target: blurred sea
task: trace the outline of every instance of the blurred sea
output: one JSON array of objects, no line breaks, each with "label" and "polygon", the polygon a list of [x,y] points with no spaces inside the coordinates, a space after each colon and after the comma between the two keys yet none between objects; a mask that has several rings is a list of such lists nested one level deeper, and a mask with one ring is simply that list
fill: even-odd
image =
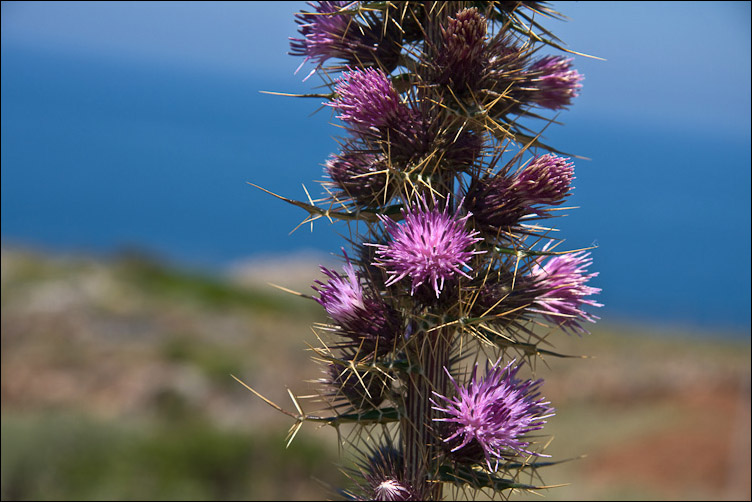
[{"label": "blurred sea", "polygon": [[[1,181],[2,243],[21,244],[57,251],[80,251],[105,255],[124,248],[139,248],[180,264],[218,270],[251,257],[277,256],[307,250],[335,254],[346,242],[347,226],[318,221],[312,234],[306,225],[289,235],[306,214],[246,184],[251,182],[290,198],[304,199],[303,182],[315,198],[320,194],[321,165],[338,146],[333,138],[339,134],[327,108],[313,115],[322,100],[271,96],[258,91],[315,92],[315,82],[301,83],[302,75],[238,77],[192,73],[175,69],[71,57],[6,46],[2,48]],[[594,269],[601,273],[592,284],[602,288],[600,316],[611,321],[654,322],[712,332],[722,336],[748,337],[750,332],[750,128],[737,133],[717,132],[713,124],[689,124],[679,129],[577,114],[576,107],[559,117],[566,125],[548,127],[545,142],[594,160],[577,162],[575,188],[568,217],[554,221],[571,249],[594,245]]]}]

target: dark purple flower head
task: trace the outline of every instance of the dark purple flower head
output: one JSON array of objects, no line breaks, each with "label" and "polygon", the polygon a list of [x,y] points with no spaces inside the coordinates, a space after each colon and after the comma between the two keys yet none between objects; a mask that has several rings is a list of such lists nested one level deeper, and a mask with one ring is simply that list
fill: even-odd
[{"label": "dark purple flower head", "polygon": [[347,150],[337,155],[331,155],[326,163],[325,170],[340,194],[352,199],[363,205],[384,204],[391,196],[387,191],[387,174],[388,166],[382,156],[366,152],[352,151]]},{"label": "dark purple flower head", "polygon": [[508,270],[503,266],[492,275],[484,278],[482,284],[479,288],[477,296],[471,307],[471,315],[475,317],[494,317],[488,321],[498,325],[505,326],[522,323],[528,314],[528,309],[533,303],[535,299],[535,290],[531,287],[529,278],[518,274],[513,270]]},{"label": "dark purple flower head", "polygon": [[393,39],[393,30],[387,30],[387,37],[382,38],[384,31],[381,25],[370,25],[378,19],[374,16],[369,16],[369,24],[363,25],[351,13],[337,14],[342,10],[354,5],[354,2],[342,1],[321,1],[316,3],[308,2],[311,7],[315,8],[315,13],[302,12],[295,15],[302,38],[290,38],[291,55],[305,57],[301,67],[309,60],[320,66],[330,59],[339,59],[348,64],[370,66],[382,63],[391,68],[396,62],[398,41]]},{"label": "dark purple flower head", "polygon": [[527,74],[529,63],[529,49],[524,45],[519,45],[511,30],[500,30],[495,36],[487,40],[483,58],[483,70],[477,86],[480,92],[474,93],[481,101],[483,107],[487,109],[490,115],[496,118],[501,118],[509,114],[516,114],[520,112],[522,104],[527,101],[530,91],[525,89],[525,83],[528,79]]},{"label": "dark purple flower head", "polygon": [[376,130],[386,127],[404,129],[404,122],[411,123],[417,121],[417,114],[401,101],[400,97],[387,75],[380,69],[369,68],[364,70],[354,70],[344,73],[335,89],[336,99],[327,104],[341,113],[338,117],[360,131]]},{"label": "dark purple flower head", "polygon": [[[386,383],[380,373],[366,372],[354,373],[352,369],[337,363],[331,362],[327,364],[323,379],[318,380],[324,387],[324,395],[331,401],[334,406],[347,406],[357,410],[364,410],[378,407],[385,398],[387,389]],[[351,352],[342,357],[350,361],[354,356]]]},{"label": "dark purple flower head", "polygon": [[534,303],[540,313],[548,320],[560,326],[565,330],[569,329],[576,332],[585,334],[589,333],[579,325],[580,320],[594,322],[599,318],[582,310],[583,305],[598,307],[603,305],[586,298],[591,295],[600,293],[601,289],[587,286],[587,282],[592,278],[597,276],[598,272],[587,274],[585,269],[593,263],[589,252],[580,251],[575,253],[554,256],[550,258],[542,265],[535,263],[531,269],[530,276],[534,282],[534,287],[538,293]]},{"label": "dark purple flower head", "polygon": [[555,205],[560,204],[569,193],[572,180],[574,179],[574,165],[570,163],[568,158],[561,157],[551,154],[546,154],[535,158],[520,172],[516,176],[512,181],[513,188],[529,205],[536,204]]},{"label": "dark purple flower head", "polygon": [[315,8],[316,13],[303,12],[295,14],[296,21],[299,25],[299,33],[304,37],[300,39],[290,37],[291,54],[305,57],[304,63],[312,59],[318,66],[331,58],[349,58],[348,50],[361,46],[359,38],[360,32],[356,29],[349,29],[352,22],[352,17],[344,14],[334,14],[351,3],[346,1],[319,1],[317,5],[312,2],[307,2],[310,6]]},{"label": "dark purple flower head", "polygon": [[455,17],[448,17],[446,27],[442,27],[442,40],[443,44],[436,58],[436,64],[438,71],[436,82],[442,84],[449,84],[460,93],[476,87],[483,71],[483,57],[487,27],[486,19],[474,8],[468,8],[458,12]]},{"label": "dark purple flower head", "polygon": [[492,233],[496,233],[500,229],[504,229],[517,225],[519,221],[529,210],[513,179],[502,174],[498,174],[492,177],[473,180],[468,189],[464,204],[468,211],[472,212],[474,219],[480,226],[484,227]]},{"label": "dark purple flower head", "polygon": [[429,150],[435,134],[425,122],[420,111],[403,102],[388,76],[381,69],[370,68],[363,70],[353,70],[344,73],[337,83],[335,90],[335,99],[324,104],[332,107],[339,112],[338,118],[344,121],[351,132],[362,141],[365,147],[374,151],[380,151],[384,156],[388,156],[390,162],[402,165],[419,158]]},{"label": "dark purple flower head", "polygon": [[387,217],[380,217],[385,226],[390,239],[388,244],[370,244],[376,248],[376,258],[374,265],[384,268],[390,277],[385,286],[390,286],[407,277],[412,280],[411,294],[423,283],[430,283],[438,299],[445,280],[457,274],[470,278],[462,269],[469,268],[468,262],[473,255],[485,252],[467,249],[480,240],[477,231],[470,231],[465,228],[466,221],[470,214],[460,218],[456,215],[448,215],[446,207],[443,211],[436,208],[429,210],[423,203],[424,208],[417,207],[407,212],[403,210],[404,221],[400,224]]},{"label": "dark purple flower head", "polygon": [[541,455],[528,450],[530,443],[523,438],[525,434],[543,428],[547,418],[553,416],[554,410],[544,398],[540,397],[539,390],[542,380],[517,380],[516,375],[521,366],[512,361],[505,367],[500,367],[501,358],[488,369],[484,378],[477,378],[477,363],[471,375],[471,379],[467,386],[460,387],[445,368],[455,388],[457,395],[451,399],[434,392],[434,396],[443,402],[432,401],[433,409],[446,415],[433,420],[447,423],[448,435],[443,440],[453,446],[451,452],[481,448],[489,470],[496,471],[491,465],[492,459],[496,461],[518,455]]},{"label": "dark purple flower head", "polygon": [[470,131],[464,131],[455,137],[452,133],[452,140],[449,144],[442,148],[444,152],[443,159],[448,165],[449,169],[456,171],[462,171],[472,166],[477,159],[483,152],[484,140],[483,134]]},{"label": "dark purple flower head", "polygon": [[529,71],[530,80],[528,85],[536,89],[531,95],[531,101],[542,107],[557,110],[570,105],[573,98],[578,96],[578,91],[582,86],[581,82],[584,77],[571,67],[572,58],[565,58],[558,56],[546,56],[532,64]]},{"label": "dark purple flower head", "polygon": [[401,329],[401,321],[396,311],[377,297],[366,295],[361,285],[359,277],[353,266],[348,260],[344,267],[345,277],[322,266],[321,271],[330,278],[326,284],[318,280],[312,288],[319,293],[320,297],[314,299],[324,307],[328,314],[341,328],[338,334],[352,341],[342,346],[358,349],[361,356],[371,353],[381,354],[389,351]]}]

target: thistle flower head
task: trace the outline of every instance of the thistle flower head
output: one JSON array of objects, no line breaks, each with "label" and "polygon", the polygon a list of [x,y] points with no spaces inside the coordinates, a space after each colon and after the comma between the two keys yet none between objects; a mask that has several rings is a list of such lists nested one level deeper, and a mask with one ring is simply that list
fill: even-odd
[{"label": "thistle flower head", "polygon": [[387,188],[387,176],[386,171],[388,167],[382,156],[366,152],[346,151],[336,155],[331,155],[325,166],[325,170],[339,193],[363,205],[372,205],[389,199],[390,195],[384,192]]},{"label": "thistle flower head", "polygon": [[502,29],[494,37],[487,40],[483,55],[481,78],[477,86],[482,92],[475,93],[492,116],[502,119],[508,114],[515,114],[520,112],[522,103],[526,102],[528,91],[524,91],[524,84],[527,79],[527,71],[529,64],[529,49],[523,45],[519,45],[518,41],[510,31]]},{"label": "thistle flower head", "polygon": [[313,298],[326,309],[328,314],[340,327],[338,334],[352,341],[343,347],[357,348],[363,354],[375,353],[380,354],[389,351],[392,347],[393,342],[400,330],[401,322],[396,311],[377,297],[366,295],[360,282],[359,277],[349,259],[343,268],[346,275],[342,276],[337,273],[322,266],[321,271],[330,278],[327,284],[317,280],[312,288],[320,294],[319,298]]},{"label": "thistle flower head", "polygon": [[598,276],[597,272],[588,274],[585,269],[593,263],[589,252],[580,251],[575,253],[554,256],[550,258],[542,265],[536,263],[531,267],[530,277],[534,280],[535,288],[538,292],[537,296],[534,302],[538,312],[551,322],[561,326],[565,330],[570,330],[583,334],[589,333],[580,326],[580,320],[594,322],[599,318],[584,311],[581,307],[585,305],[596,307],[603,306],[595,301],[585,298],[591,295],[600,293],[601,289],[588,286],[587,282],[592,278]]},{"label": "thistle flower head", "polygon": [[349,260],[343,267],[346,274],[344,277],[333,271],[321,266],[321,271],[331,279],[325,284],[320,281],[314,281],[319,285],[312,288],[319,293],[320,297],[314,299],[323,306],[331,318],[342,325],[346,326],[356,322],[362,315],[366,308],[363,292],[356,272]]},{"label": "thistle flower head", "polygon": [[411,501],[428,500],[426,493],[422,493],[411,484],[403,461],[403,455],[392,446],[388,445],[377,448],[366,461],[360,463],[360,474],[366,483],[359,483],[360,494],[354,496],[355,500],[397,501]]},{"label": "thistle flower head", "polygon": [[[352,369],[337,363],[329,362],[326,367],[323,378],[318,381],[323,385],[324,395],[336,406],[345,405],[357,410],[361,410],[378,407],[384,401],[387,389],[386,384],[380,374],[373,372],[362,372],[358,374],[354,373]],[[354,354],[348,353],[342,356],[346,361],[354,359]]]},{"label": "thistle flower head", "polygon": [[529,204],[540,204],[553,205],[560,204],[569,193],[572,180],[574,179],[574,167],[568,158],[561,157],[551,154],[544,154],[533,159],[514,179],[512,183],[513,188]]},{"label": "thistle flower head", "polygon": [[474,218],[477,223],[495,233],[499,230],[516,225],[522,216],[529,212],[525,202],[515,185],[514,180],[502,174],[497,174],[496,176],[485,178],[475,179],[468,188],[464,203],[467,210],[472,213]]},{"label": "thistle flower head", "polygon": [[327,104],[340,112],[339,118],[360,131],[364,131],[386,127],[405,128],[399,126],[404,122],[413,122],[418,119],[416,113],[401,101],[398,93],[385,73],[379,69],[369,68],[364,70],[354,70],[344,73],[335,89],[336,99]]},{"label": "thistle flower head", "polygon": [[554,411],[538,393],[542,380],[517,380],[516,375],[521,365],[515,365],[515,360],[502,368],[500,359],[488,369],[485,376],[477,378],[477,363],[473,370],[469,383],[461,388],[446,369],[457,395],[451,399],[434,392],[437,400],[431,399],[434,410],[441,412],[444,416],[433,420],[447,423],[448,435],[442,440],[454,446],[451,451],[481,449],[489,470],[495,470],[491,465],[491,459],[498,460],[518,455],[540,455],[528,450],[530,443],[523,438],[525,434],[542,428]]},{"label": "thistle flower head", "polygon": [[400,501],[411,500],[410,495],[410,488],[406,485],[395,479],[388,478],[380,481],[373,489],[374,501]]},{"label": "thistle flower head", "polygon": [[[390,66],[395,63],[398,41],[392,39],[393,30],[387,30],[389,36],[382,38],[383,30],[381,26],[362,25],[352,14],[338,13],[354,3],[347,1],[320,1],[315,3],[307,2],[316,12],[302,12],[295,15],[296,21],[299,25],[299,32],[302,38],[290,38],[291,55],[305,57],[301,66],[310,60],[320,67],[330,59],[339,59],[349,64],[361,64],[370,66],[382,63]],[[377,22],[375,16],[369,16],[369,22]]]},{"label": "thistle flower head", "polygon": [[451,58],[457,60],[471,58],[478,58],[482,50],[482,46],[487,30],[487,25],[485,17],[479,13],[477,9],[474,7],[460,10],[454,17],[449,17],[447,27],[442,29],[442,34],[444,41],[444,47]]},{"label": "thistle flower head", "polygon": [[339,57],[348,57],[347,48],[358,44],[352,38],[357,36],[357,31],[347,30],[350,20],[349,16],[336,13],[347,5],[348,1],[319,1],[318,5],[308,2],[310,6],[315,8],[316,13],[301,12],[295,14],[296,21],[299,25],[299,33],[304,37],[300,39],[290,37],[291,55],[305,56],[305,61],[312,60],[320,65],[330,58]]},{"label": "thistle flower head", "polygon": [[537,90],[531,94],[531,101],[542,107],[557,110],[570,105],[573,98],[578,96],[578,91],[582,86],[581,82],[584,77],[571,67],[572,58],[565,58],[558,56],[546,56],[535,62],[530,67],[529,73],[531,78],[529,85]]},{"label": "thistle flower head", "polygon": [[376,258],[374,265],[382,267],[390,277],[385,285],[390,286],[407,277],[412,281],[411,295],[422,283],[429,283],[433,288],[438,299],[444,284],[445,280],[458,274],[470,278],[462,269],[469,268],[468,262],[473,255],[482,253],[485,251],[468,250],[472,245],[481,240],[477,231],[470,231],[465,228],[469,213],[462,217],[448,214],[446,207],[442,211],[437,208],[429,209],[425,207],[417,207],[407,212],[403,210],[404,221],[400,224],[389,218],[381,216],[381,221],[385,224],[390,240],[389,244],[370,244],[376,248]]},{"label": "thistle flower head", "polygon": [[519,323],[521,319],[525,319],[529,308],[535,299],[535,290],[531,287],[529,278],[502,267],[492,275],[485,278],[478,290],[477,297],[471,308],[471,315],[475,317],[494,316],[488,321],[494,324],[505,326]]},{"label": "thistle flower head", "polygon": [[446,27],[442,27],[442,37],[443,45],[436,59],[436,65],[439,71],[436,79],[438,83],[450,85],[459,92],[463,92],[476,86],[483,70],[483,54],[487,29],[486,19],[474,8],[468,8],[460,11],[453,17],[448,18]]},{"label": "thistle flower head", "polygon": [[474,164],[476,160],[481,154],[483,150],[483,142],[484,138],[482,133],[478,133],[471,131],[464,131],[454,138],[452,142],[445,147],[443,158],[451,170],[460,171],[465,170]]}]

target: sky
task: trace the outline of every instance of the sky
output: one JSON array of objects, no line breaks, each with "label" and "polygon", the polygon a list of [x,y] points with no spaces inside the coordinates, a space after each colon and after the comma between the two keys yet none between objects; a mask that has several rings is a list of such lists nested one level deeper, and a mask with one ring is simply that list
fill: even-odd
[{"label": "sky", "polygon": [[[700,107],[708,123],[691,126],[749,135],[749,115],[750,101],[750,2],[551,2],[552,6],[567,16],[569,22],[549,21],[547,25],[573,50],[607,59],[603,61],[576,58],[576,66],[586,77],[586,88],[573,111],[578,114],[599,115],[632,122],[651,121],[670,127],[688,127]],[[308,7],[302,2],[2,2],[2,7],[2,42],[68,53],[104,55],[112,59],[148,61],[159,64],[243,76],[263,76],[272,82],[287,78],[298,67],[299,59],[288,56],[288,37],[297,34],[293,14]]]}]

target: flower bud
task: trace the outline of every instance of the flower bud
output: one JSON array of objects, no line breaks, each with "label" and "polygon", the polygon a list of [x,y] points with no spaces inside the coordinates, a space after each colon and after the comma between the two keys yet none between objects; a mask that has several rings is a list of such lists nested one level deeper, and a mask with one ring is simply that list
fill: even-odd
[{"label": "flower bud", "polygon": [[581,82],[584,77],[571,67],[572,58],[565,58],[558,56],[547,56],[531,64],[529,69],[527,85],[533,89],[529,96],[529,100],[541,107],[556,110],[569,106],[573,98],[578,96],[578,91],[582,86]]},{"label": "flower bud", "polygon": [[561,203],[570,191],[571,182],[574,178],[574,165],[568,161],[569,159],[550,154],[546,154],[535,158],[520,172],[516,175],[512,183],[512,189],[530,205],[535,204],[556,205]]}]

